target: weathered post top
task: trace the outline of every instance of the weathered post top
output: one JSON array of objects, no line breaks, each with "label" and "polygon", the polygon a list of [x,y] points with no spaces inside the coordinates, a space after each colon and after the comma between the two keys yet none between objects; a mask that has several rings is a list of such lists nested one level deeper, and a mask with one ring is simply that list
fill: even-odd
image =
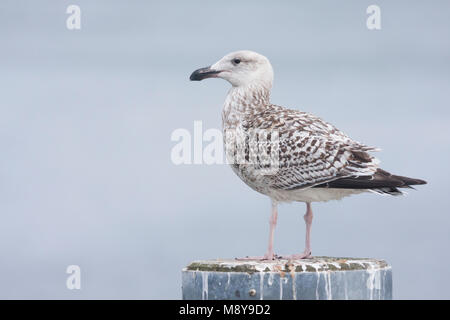
[{"label": "weathered post top", "polygon": [[310,259],[298,260],[277,260],[269,261],[220,259],[191,262],[182,272],[182,299],[276,299],[289,300],[293,299],[304,300],[335,299],[392,299],[392,268],[383,260],[364,258],[348,258],[314,257]]}]

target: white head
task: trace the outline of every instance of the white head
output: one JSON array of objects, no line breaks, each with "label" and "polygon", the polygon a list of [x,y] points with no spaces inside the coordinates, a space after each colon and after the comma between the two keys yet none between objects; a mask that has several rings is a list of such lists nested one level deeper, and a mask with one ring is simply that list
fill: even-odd
[{"label": "white head", "polygon": [[270,90],[272,86],[273,78],[273,69],[268,59],[264,56],[252,51],[238,51],[226,55],[220,60],[209,67],[199,69],[193,72],[190,77],[190,80],[195,81],[199,81],[208,78],[221,78],[227,80],[233,87],[241,87],[250,85],[263,86]]}]

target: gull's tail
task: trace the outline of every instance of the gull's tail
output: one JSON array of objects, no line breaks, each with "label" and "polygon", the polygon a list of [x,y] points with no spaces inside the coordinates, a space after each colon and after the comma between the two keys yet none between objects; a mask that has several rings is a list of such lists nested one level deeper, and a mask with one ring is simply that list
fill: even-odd
[{"label": "gull's tail", "polygon": [[386,171],[378,168],[377,171],[372,175],[348,177],[342,178],[319,185],[315,186],[317,188],[331,188],[354,189],[366,189],[380,194],[401,195],[404,193],[397,188],[408,188],[415,189],[411,186],[426,184],[427,182],[423,180],[401,176],[393,175]]}]

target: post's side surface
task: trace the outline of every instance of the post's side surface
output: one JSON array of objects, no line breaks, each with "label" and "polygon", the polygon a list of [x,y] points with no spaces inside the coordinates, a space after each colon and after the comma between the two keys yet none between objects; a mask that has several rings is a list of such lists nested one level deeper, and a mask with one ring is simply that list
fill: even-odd
[{"label": "post's side surface", "polygon": [[392,268],[384,260],[357,258],[345,258],[315,257],[311,259],[299,260],[251,261],[242,261],[227,259],[210,260],[193,262],[182,270],[182,298],[188,300],[272,300],[276,299],[285,300],[321,300],[326,299],[345,300],[349,299],[368,300],[392,300]]}]

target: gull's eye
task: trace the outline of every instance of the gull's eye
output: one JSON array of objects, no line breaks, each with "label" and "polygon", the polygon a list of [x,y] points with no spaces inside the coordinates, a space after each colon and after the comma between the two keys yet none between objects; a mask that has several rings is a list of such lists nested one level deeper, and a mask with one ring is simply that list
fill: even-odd
[{"label": "gull's eye", "polygon": [[242,61],[240,59],[236,58],[232,60],[233,64],[236,65],[240,63]]}]

